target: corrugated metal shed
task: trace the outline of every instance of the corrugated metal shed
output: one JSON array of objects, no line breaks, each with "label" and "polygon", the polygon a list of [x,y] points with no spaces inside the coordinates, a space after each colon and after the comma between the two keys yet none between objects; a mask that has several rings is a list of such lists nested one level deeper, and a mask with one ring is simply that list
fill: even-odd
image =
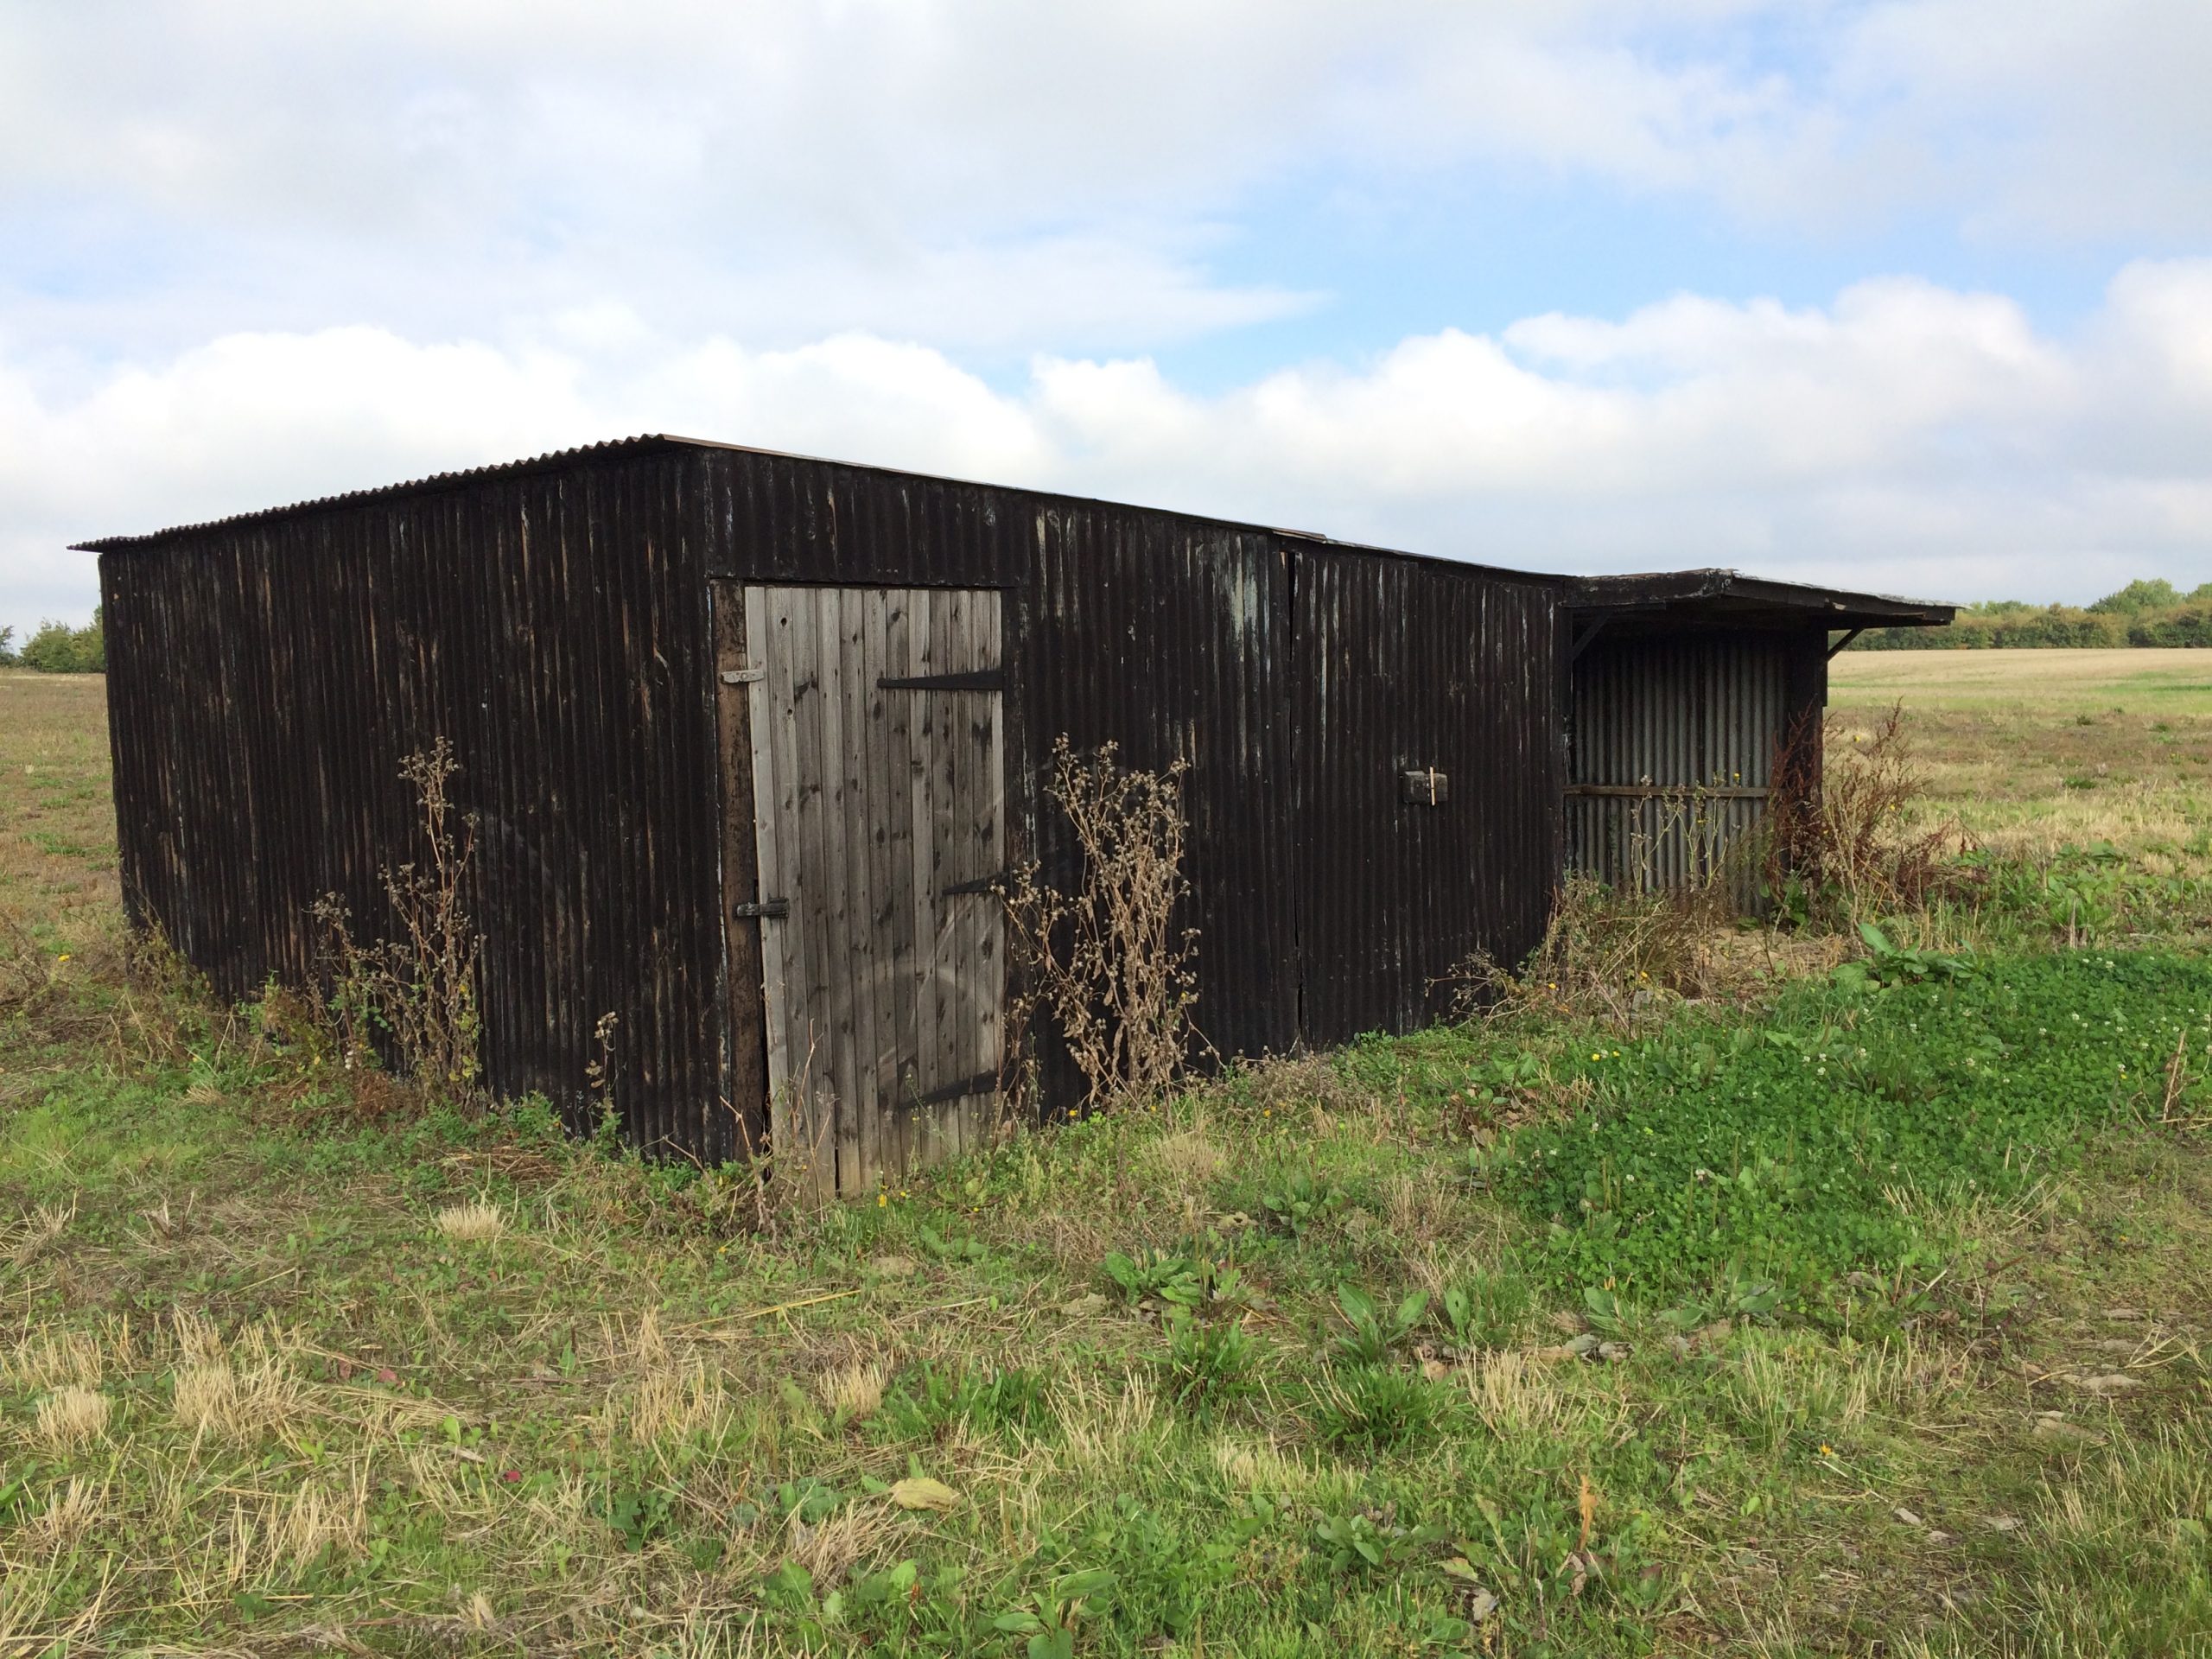
[{"label": "corrugated metal shed", "polygon": [[[456,804],[474,817],[486,1074],[502,1093],[542,1090],[584,1122],[601,1016],[616,1015],[606,1089],[637,1144],[714,1160],[757,1143],[766,1122],[760,929],[789,924],[759,879],[753,718],[765,669],[749,655],[742,594],[814,586],[881,590],[882,602],[820,610],[899,626],[903,591],[993,594],[1000,662],[944,683],[920,673],[905,702],[854,682],[845,721],[791,760],[843,799],[881,798],[898,772],[852,748],[877,721],[903,746],[1004,753],[998,780],[960,760],[932,798],[939,833],[1003,837],[1005,858],[1071,880],[1075,850],[1041,791],[1053,741],[1116,745],[1134,766],[1188,760],[1190,922],[1200,930],[1198,1025],[1221,1055],[1274,1052],[1432,1018],[1474,950],[1512,961],[1540,937],[1569,830],[1601,818],[1564,791],[1623,774],[1756,769],[1777,722],[1819,698],[1827,627],[1936,619],[1932,610],[1712,573],[1578,582],[1348,546],[1266,527],[652,435],[88,546],[101,555],[124,883],[133,920],[161,930],[228,995],[315,971],[309,906],[335,892],[372,933],[391,925],[378,874],[421,852],[401,759],[442,735],[454,747]],[[874,622],[821,660],[888,661]],[[1047,1109],[1077,1097],[1071,1071],[1046,1041]],[[854,1048],[855,1075],[904,1077],[896,1054]],[[854,842],[851,892],[893,855]],[[883,938],[912,952],[916,919],[901,916]],[[904,1127],[864,1143],[920,1144]]]},{"label": "corrugated metal shed", "polygon": [[1578,579],[1565,595],[1569,639],[1567,863],[1617,887],[1643,889],[1721,880],[1746,908],[1762,900],[1751,833],[1766,815],[1785,744],[1799,744],[1812,759],[1799,775],[1815,779],[1828,658],[1866,626],[1941,626],[1953,620],[1953,607],[1750,578],[1730,569]]}]

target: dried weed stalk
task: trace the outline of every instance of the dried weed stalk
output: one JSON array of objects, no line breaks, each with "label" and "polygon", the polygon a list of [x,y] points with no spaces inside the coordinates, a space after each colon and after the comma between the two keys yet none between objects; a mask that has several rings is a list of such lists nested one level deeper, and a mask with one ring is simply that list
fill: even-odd
[{"label": "dried weed stalk", "polygon": [[0,1019],[24,1011],[46,991],[52,981],[52,962],[11,908],[0,905]]},{"label": "dried weed stalk", "polygon": [[398,925],[393,936],[365,945],[354,938],[348,908],[334,893],[316,902],[313,912],[323,935],[322,968],[328,984],[321,1008],[340,1039],[348,1065],[365,1065],[375,1053],[386,1052],[427,1095],[472,1102],[479,1092],[480,1019],[475,975],[482,943],[463,905],[462,889],[474,854],[474,817],[455,818],[447,784],[457,766],[448,741],[441,735],[427,752],[416,752],[402,762],[401,775],[416,790],[429,863],[409,862],[380,873],[390,909]]},{"label": "dried weed stalk", "polygon": [[[1733,858],[1711,857],[1692,863],[1689,879],[1668,887],[1644,878],[1625,892],[1586,872],[1569,872],[1557,892],[1543,938],[1516,973],[1479,951],[1451,977],[1456,982],[1454,1014],[1462,1020],[1535,1011],[1551,1017],[1595,1018],[1621,1028],[1672,999],[1702,1000],[1740,990],[1750,967],[1742,951],[1726,948],[1739,908],[1739,871]],[[1630,870],[1649,873],[1652,847],[1675,827],[1664,823],[1649,838],[1639,831],[1628,861]]]},{"label": "dried weed stalk", "polygon": [[1189,890],[1183,865],[1186,828],[1181,784],[1189,764],[1179,758],[1161,772],[1122,767],[1114,743],[1079,754],[1064,735],[1055,744],[1052,779],[1046,792],[1066,816],[1074,831],[1078,862],[1076,891],[1068,894],[1046,883],[1035,864],[1011,872],[1002,894],[1031,995],[1051,1009],[1088,1084],[1088,1105],[1160,1090],[1179,1077],[1194,1033],[1196,930],[1175,930],[1173,912]]},{"label": "dried weed stalk", "polygon": [[[1916,828],[1925,779],[1914,758],[1901,707],[1892,707],[1870,736],[1802,722],[1777,750],[1768,814],[1757,832],[1726,846],[1700,840],[1707,818],[1695,797],[1635,840],[1627,860],[1635,884],[1624,892],[1586,873],[1570,873],[1559,890],[1542,942],[1516,973],[1479,955],[1459,973],[1461,1017],[1531,1010],[1601,1020],[1620,1027],[1669,1001],[1736,997],[1789,972],[1833,966],[1834,932],[1861,918],[1918,911],[1956,878],[1953,854],[1967,843],[1955,820]],[[1748,935],[1735,926],[1755,873],[1770,910],[1801,925],[1794,941],[1768,929]],[[1698,854],[1681,861],[1689,878],[1663,887],[1650,875],[1672,836]]]},{"label": "dried weed stalk", "polygon": [[1923,908],[1955,875],[1954,854],[1967,849],[1968,839],[1955,817],[1926,824],[1914,811],[1927,788],[1900,702],[1878,720],[1871,735],[1856,733],[1832,717],[1823,727],[1801,721],[1778,749],[1765,836],[1764,878],[1768,893],[1778,901],[1787,894],[1802,895],[1803,918],[1832,925]]}]

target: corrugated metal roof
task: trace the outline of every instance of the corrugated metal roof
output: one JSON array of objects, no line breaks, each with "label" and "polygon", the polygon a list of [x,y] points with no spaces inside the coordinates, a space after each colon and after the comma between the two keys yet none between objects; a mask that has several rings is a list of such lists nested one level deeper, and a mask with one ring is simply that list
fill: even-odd
[{"label": "corrugated metal roof", "polygon": [[547,453],[520,460],[428,475],[421,478],[338,493],[141,533],[117,535],[73,544],[70,550],[103,552],[143,546],[177,537],[239,524],[259,522],[470,481],[516,474],[573,462],[582,458],[610,458],[680,445],[686,442],[664,435],[642,435]]},{"label": "corrugated metal roof", "polygon": [[1237,531],[1254,531],[1370,556],[1413,561],[1459,569],[1477,569],[1548,584],[1566,584],[1574,578],[1557,574],[1522,571],[1480,562],[1424,555],[1332,538],[1319,533],[1205,514],[1147,507],[1096,498],[801,454],[792,452],[671,434],[643,434],[503,462],[435,474],[143,532],[105,537],[73,544],[71,550],[100,552],[149,547],[175,538],[237,525],[258,523],[475,481],[664,449],[725,451],[836,467],[886,477],[969,486],[1042,502],[1141,511]]},{"label": "corrugated metal roof", "polygon": [[1685,616],[1722,621],[1786,621],[1809,624],[1823,620],[1838,628],[1888,626],[1942,626],[1953,621],[1956,607],[1942,603],[1753,577],[1732,569],[1709,568],[1680,571],[1584,577],[1574,580],[1565,601],[1571,608],[1624,617],[1646,613],[1678,620]]}]

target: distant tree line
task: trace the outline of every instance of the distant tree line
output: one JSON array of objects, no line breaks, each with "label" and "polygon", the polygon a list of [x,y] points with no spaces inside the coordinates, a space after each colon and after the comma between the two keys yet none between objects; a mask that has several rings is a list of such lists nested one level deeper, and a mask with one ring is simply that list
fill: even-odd
[{"label": "distant tree line", "polygon": [[76,629],[60,622],[48,620],[18,648],[13,627],[0,627],[0,666],[16,666],[45,672],[65,673],[92,673],[105,671],[105,649],[101,614],[96,607],[90,625]]},{"label": "distant tree line", "polygon": [[1904,650],[2041,647],[2212,647],[2212,582],[2183,594],[2165,579],[2138,580],[2085,607],[1999,601],[1963,606],[1948,628],[1900,627],[1868,630],[1853,641],[1851,649]]}]

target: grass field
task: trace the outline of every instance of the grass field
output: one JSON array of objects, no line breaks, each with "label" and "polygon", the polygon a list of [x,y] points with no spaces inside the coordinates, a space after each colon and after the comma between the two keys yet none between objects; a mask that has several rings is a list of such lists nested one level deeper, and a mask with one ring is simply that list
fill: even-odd
[{"label": "grass field", "polygon": [[2083,650],[2048,649],[1928,652],[1845,652],[1831,664],[1831,711],[1865,728],[1897,701],[1907,706],[1929,776],[1931,807],[1955,815],[1976,837],[1999,848],[2040,852],[2106,841],[2161,868],[2202,868],[2212,798],[2212,652],[2180,650]]},{"label": "grass field", "polygon": [[[2212,1296],[2212,969],[2190,948],[2194,887],[2158,910],[2064,913],[2088,950],[2022,943],[1961,958],[1933,923],[1900,925],[1933,951],[1879,958],[1844,977],[1751,981],[1729,1005],[1658,1007],[1625,1031],[1558,1014],[1359,1045],[1006,1146],[856,1205],[741,1229],[742,1186],[564,1141],[541,1108],[365,1114],[314,1035],[278,1009],[219,1009],[121,940],[99,681],[0,675],[0,905],[20,928],[0,1013],[0,1653],[1632,1654],[2166,1655],[2212,1652],[2212,1382],[2202,1350]],[[2030,848],[2052,849],[2124,788],[2152,792],[2177,828],[2130,841],[2134,867],[2190,861],[2191,760],[2153,741],[2204,715],[2149,708],[2125,785],[2075,720],[2135,719],[2123,664],[2015,671],[2044,702],[1950,683],[1951,652],[1839,660],[1839,709],[1905,697],[1948,804]]]}]

